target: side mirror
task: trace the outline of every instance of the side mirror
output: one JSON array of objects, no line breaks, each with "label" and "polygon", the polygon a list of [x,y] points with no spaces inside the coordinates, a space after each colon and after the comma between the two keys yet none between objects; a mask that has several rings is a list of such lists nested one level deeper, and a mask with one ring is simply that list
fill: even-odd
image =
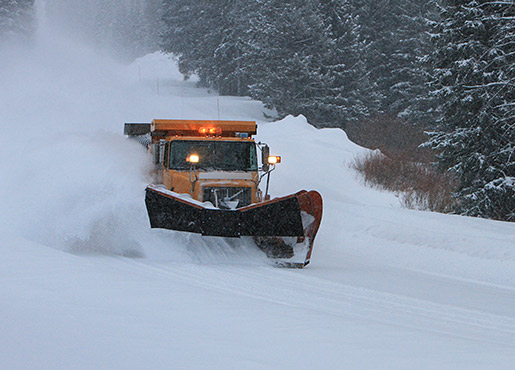
[{"label": "side mirror", "polygon": [[163,139],[159,141],[159,163],[163,165],[164,165],[165,158],[165,154],[166,140]]},{"label": "side mirror", "polygon": [[265,172],[269,171],[270,166],[268,160],[268,158],[270,154],[270,150],[269,146],[265,144],[262,148],[262,170]]},{"label": "side mirror", "polygon": [[160,160],[160,150],[159,152],[160,147],[159,143],[153,143],[151,147],[152,157],[153,163],[154,165],[158,165]]}]

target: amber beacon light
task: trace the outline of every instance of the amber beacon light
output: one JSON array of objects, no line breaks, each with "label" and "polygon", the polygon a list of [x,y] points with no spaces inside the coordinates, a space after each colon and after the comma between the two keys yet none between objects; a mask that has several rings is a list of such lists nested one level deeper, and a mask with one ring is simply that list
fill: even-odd
[{"label": "amber beacon light", "polygon": [[276,164],[281,163],[281,157],[279,156],[269,156],[268,159],[268,163],[271,164]]}]

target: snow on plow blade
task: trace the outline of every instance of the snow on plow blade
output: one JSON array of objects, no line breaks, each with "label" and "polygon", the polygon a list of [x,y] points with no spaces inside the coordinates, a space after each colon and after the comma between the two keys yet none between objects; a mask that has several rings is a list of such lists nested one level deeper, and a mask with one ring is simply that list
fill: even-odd
[{"label": "snow on plow blade", "polygon": [[[313,246],[314,239],[320,223],[322,214],[322,199],[319,193],[315,191],[301,191],[295,194],[251,205],[234,210],[225,210],[214,208],[206,208],[202,203],[180,197],[180,195],[151,185],[147,187],[145,200],[150,221],[151,227],[196,233],[208,236],[233,237],[252,236],[257,244],[268,256],[278,260],[279,264],[286,267],[302,267],[308,264]],[[302,256],[300,261],[293,261],[292,256],[297,260],[299,252]]]}]

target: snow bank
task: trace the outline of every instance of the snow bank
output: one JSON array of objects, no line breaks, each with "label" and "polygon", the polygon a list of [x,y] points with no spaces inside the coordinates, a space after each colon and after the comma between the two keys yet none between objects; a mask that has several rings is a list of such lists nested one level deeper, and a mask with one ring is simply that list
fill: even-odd
[{"label": "snow bank", "polygon": [[[159,80],[163,81],[170,80],[180,82],[184,80],[184,76],[179,72],[174,60],[170,55],[167,55],[160,52],[156,52],[139,58],[137,59],[124,69],[121,71],[126,80],[132,82],[151,81],[156,82]],[[195,82],[198,80],[193,75],[190,81]]]},{"label": "snow bank", "polygon": [[394,194],[366,187],[349,166],[354,159],[368,151],[350,141],[344,131],[337,129],[317,129],[309,125],[304,116],[294,117],[290,116],[278,122],[261,124],[258,131],[260,139],[270,144],[274,155],[282,155],[282,161],[272,175],[272,193],[285,194],[298,191],[300,186],[320,191],[324,199],[324,215],[313,257],[314,264],[337,266],[345,263],[346,258],[357,256],[372,262],[442,274],[447,274],[504,285],[515,286],[515,225],[511,223],[401,209],[399,200]]}]

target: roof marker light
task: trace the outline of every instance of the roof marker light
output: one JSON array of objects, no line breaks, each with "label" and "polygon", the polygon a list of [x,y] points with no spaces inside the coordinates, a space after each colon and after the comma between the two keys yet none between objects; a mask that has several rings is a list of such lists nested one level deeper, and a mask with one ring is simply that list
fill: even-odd
[{"label": "roof marker light", "polygon": [[222,133],[222,129],[219,127],[203,127],[199,128],[198,132],[203,135],[221,135]]}]

